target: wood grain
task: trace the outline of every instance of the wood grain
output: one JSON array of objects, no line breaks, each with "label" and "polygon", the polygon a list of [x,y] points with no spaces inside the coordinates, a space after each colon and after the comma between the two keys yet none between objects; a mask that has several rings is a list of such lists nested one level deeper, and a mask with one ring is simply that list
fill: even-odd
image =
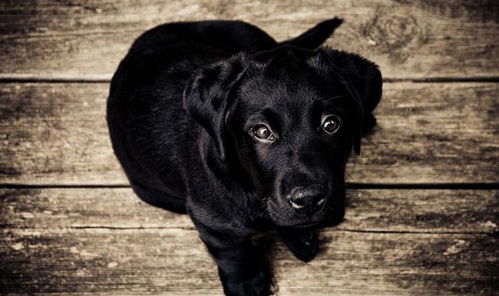
[{"label": "wood grain", "polygon": [[[497,140],[499,133],[499,83],[386,83],[384,96],[377,112],[379,126],[371,135],[364,139],[361,156],[353,158],[347,168],[348,182],[371,183],[495,183],[499,182],[499,144]],[[0,89],[0,183],[52,184],[128,184],[112,152],[105,122],[105,107],[108,85],[104,83],[2,83]]]},{"label": "wood grain", "polygon": [[[0,292],[78,293],[107,292],[118,293],[161,293],[167,295],[222,295],[215,267],[194,230],[185,229],[49,229],[42,231],[29,229],[13,230],[7,229],[0,236],[0,254],[2,261],[0,268]],[[320,234],[321,251],[316,259],[308,264],[301,263],[288,252],[272,232],[256,240],[266,249],[277,279],[278,295],[424,295],[492,295],[497,291],[499,279],[497,238],[485,235],[456,234],[356,233],[328,229]]]},{"label": "wood grain", "polygon": [[425,1],[400,1],[380,0],[359,2],[352,0],[330,1],[291,0],[269,1],[211,1],[207,0],[153,1],[113,1],[109,0],[89,1],[71,0],[67,1],[41,0],[30,2],[10,0],[0,2],[0,51],[4,57],[0,60],[0,78],[10,77],[46,79],[109,79],[134,39],[145,30],[162,23],[176,21],[219,19],[239,19],[256,24],[281,41],[296,36],[320,21],[336,16],[346,19],[345,23],[327,43],[333,47],[362,54],[380,65],[385,77],[400,78],[499,76],[499,54],[497,38],[499,29],[499,3],[493,0]]},{"label": "wood grain", "polygon": [[[255,242],[265,248],[275,274],[277,295],[496,295],[499,288],[499,190],[417,189],[412,184],[495,184],[499,184],[499,83],[457,82],[462,81],[496,81],[499,76],[499,2],[494,0],[420,1],[404,0],[340,1],[284,0],[276,1],[202,0],[152,1],[70,0],[46,0],[28,1],[0,0],[0,127],[0,294],[39,294],[64,295],[93,293],[115,295],[223,295],[215,267],[189,218],[146,205],[137,198],[130,188],[105,188],[111,185],[127,185],[127,181],[112,152],[105,122],[105,106],[109,79],[134,39],[145,30],[165,22],[216,19],[239,19],[258,25],[280,41],[296,36],[320,21],[337,15],[346,21],[326,43],[332,47],[361,54],[379,64],[386,80],[383,101],[377,111],[379,127],[363,140],[362,155],[352,157],[347,169],[347,182],[367,185],[406,185],[407,189],[348,189],[345,222],[336,227],[322,230],[320,234],[321,251],[315,260],[306,264],[294,258],[273,232],[257,235]],[[452,81],[448,83],[418,83],[398,82],[412,79]]]},{"label": "wood grain", "polygon": [[[478,233],[490,233],[499,232],[499,190],[424,190],[410,189],[388,190],[387,189],[347,190],[347,209],[344,223],[336,227],[343,230],[373,232]],[[128,188],[103,189],[79,188],[39,189],[0,189],[0,226],[7,228],[29,228],[42,230],[60,228],[69,228],[82,229],[89,228],[134,229],[144,228],[161,229],[194,229],[190,219],[184,215],[179,215],[145,204]]]}]

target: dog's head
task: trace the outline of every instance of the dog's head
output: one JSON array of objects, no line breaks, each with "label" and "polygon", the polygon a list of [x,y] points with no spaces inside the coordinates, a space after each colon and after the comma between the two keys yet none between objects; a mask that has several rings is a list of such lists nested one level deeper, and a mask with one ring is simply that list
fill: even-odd
[{"label": "dog's head", "polygon": [[343,217],[344,183],[345,163],[352,148],[360,154],[360,138],[363,126],[364,113],[371,112],[381,97],[381,74],[374,64],[358,56],[329,49],[308,50],[284,46],[274,50],[248,55],[238,55],[225,62],[210,66],[197,76],[186,89],[184,97],[185,107],[197,122],[207,130],[215,144],[219,159],[230,167],[245,172],[237,176],[245,176],[262,197],[269,215],[278,226],[302,226],[329,221],[339,221]]}]

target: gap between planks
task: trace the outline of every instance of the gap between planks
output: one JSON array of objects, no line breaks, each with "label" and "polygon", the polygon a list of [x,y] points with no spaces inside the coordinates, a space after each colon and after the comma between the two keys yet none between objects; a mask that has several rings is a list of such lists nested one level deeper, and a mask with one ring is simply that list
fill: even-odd
[{"label": "gap between planks", "polygon": [[[0,83],[110,83],[111,77],[107,75],[99,76],[76,77],[66,76],[51,76],[41,77],[25,75],[5,74],[0,74]],[[426,78],[404,77],[399,78],[391,77],[383,77],[383,83],[404,83],[408,82],[419,83],[450,83],[454,82],[459,83],[468,82],[472,83],[481,82],[499,82],[499,76],[487,76],[459,77],[432,77]]]},{"label": "gap between planks", "polygon": [[[431,190],[432,189],[451,189],[460,190],[464,189],[477,190],[495,190],[499,189],[499,183],[345,183],[345,189],[385,189],[389,190],[394,189],[400,190],[425,189]],[[61,188],[73,189],[97,188],[108,189],[117,188],[132,188],[129,184],[125,183],[121,184],[37,184],[15,183],[0,183],[0,188],[11,189],[23,189],[27,188],[38,189],[52,188],[56,189]]]},{"label": "gap between planks", "polygon": [[[90,231],[95,230],[96,232],[109,231],[128,231],[143,230],[147,231],[154,230],[167,230],[190,231],[198,232],[194,226],[190,227],[181,227],[177,226],[173,227],[149,226],[131,227],[125,226],[121,227],[117,226],[76,226],[54,227],[41,227],[33,228],[32,226],[24,227],[16,227],[16,225],[6,224],[0,224],[0,235],[2,232],[6,233],[28,231],[34,231],[49,230],[49,232],[81,231]],[[477,235],[484,235],[495,238],[499,238],[499,231],[422,231],[408,230],[404,231],[398,230],[387,230],[365,229],[356,229],[346,228],[339,226],[326,226],[328,227],[318,228],[322,231],[330,231],[346,233],[360,233],[383,234],[431,235],[447,236],[464,235],[468,235],[472,236]],[[259,234],[268,233],[275,232],[271,230]]]}]

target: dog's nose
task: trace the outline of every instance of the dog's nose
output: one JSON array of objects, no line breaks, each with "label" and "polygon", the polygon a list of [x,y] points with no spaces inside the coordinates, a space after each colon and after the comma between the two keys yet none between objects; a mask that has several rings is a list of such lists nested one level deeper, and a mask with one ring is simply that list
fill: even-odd
[{"label": "dog's nose", "polygon": [[310,215],[318,211],[322,207],[325,202],[327,197],[325,192],[320,185],[312,185],[304,187],[297,187],[292,190],[289,196],[289,201],[292,207],[296,210]]}]

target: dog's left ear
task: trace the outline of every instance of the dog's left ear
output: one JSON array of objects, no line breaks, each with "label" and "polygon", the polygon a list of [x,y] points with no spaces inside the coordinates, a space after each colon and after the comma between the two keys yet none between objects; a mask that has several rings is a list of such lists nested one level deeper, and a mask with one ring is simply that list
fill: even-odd
[{"label": "dog's left ear", "polygon": [[226,157],[225,144],[225,123],[227,114],[234,100],[233,89],[242,76],[245,71],[244,55],[238,54],[225,61],[207,66],[194,76],[190,83],[184,88],[183,101],[184,107],[191,116],[197,122],[206,130],[213,140],[220,160],[224,162]]},{"label": "dog's left ear", "polygon": [[360,154],[360,148],[361,136],[363,131],[367,116],[371,116],[372,112],[380,101],[382,93],[382,75],[377,65],[357,55],[334,50],[327,48],[323,48],[321,54],[327,56],[328,66],[332,68],[332,73],[350,95],[355,103],[357,116],[354,128],[354,132],[353,147],[356,154]]}]

